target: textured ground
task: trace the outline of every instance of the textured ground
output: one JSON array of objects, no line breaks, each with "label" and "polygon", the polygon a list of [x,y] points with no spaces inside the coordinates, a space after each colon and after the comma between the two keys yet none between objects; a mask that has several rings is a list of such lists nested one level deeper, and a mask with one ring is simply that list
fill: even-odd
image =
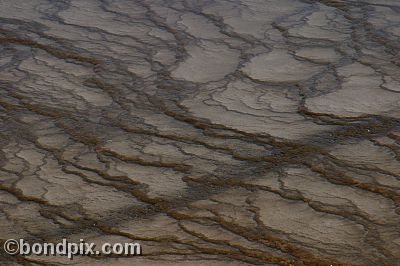
[{"label": "textured ground", "polygon": [[64,257],[7,256],[1,252],[0,265],[316,265],[400,265],[400,0],[341,1],[337,0],[157,0],[1,0],[0,6],[0,239],[23,238],[30,241],[58,242],[63,237],[99,242],[118,242],[139,241],[143,249],[142,257],[76,257],[71,261]]}]

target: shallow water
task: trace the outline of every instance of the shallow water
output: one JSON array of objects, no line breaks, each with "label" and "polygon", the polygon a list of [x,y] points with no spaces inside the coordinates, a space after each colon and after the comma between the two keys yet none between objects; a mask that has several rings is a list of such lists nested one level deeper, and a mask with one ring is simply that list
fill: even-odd
[{"label": "shallow water", "polygon": [[0,239],[24,239],[31,242],[59,242],[63,237],[76,242],[140,242],[144,256],[77,256],[72,260],[62,256],[8,256],[1,250],[0,263],[6,265],[288,265],[400,265],[400,56],[400,2],[387,0],[344,1],[246,0],[158,1],[94,0],[46,1],[4,0],[0,5]]}]

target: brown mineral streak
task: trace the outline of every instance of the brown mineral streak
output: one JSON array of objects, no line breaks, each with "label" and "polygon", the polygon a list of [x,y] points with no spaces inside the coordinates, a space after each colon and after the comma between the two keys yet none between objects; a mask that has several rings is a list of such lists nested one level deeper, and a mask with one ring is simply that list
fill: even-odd
[{"label": "brown mineral streak", "polygon": [[351,266],[400,265],[400,29],[400,3],[390,0],[341,1],[337,0],[221,0],[200,1],[184,0],[161,1],[91,0],[47,1],[4,0],[0,5],[0,243],[12,238],[54,243],[63,238],[93,240],[97,242],[140,242],[143,256],[102,255],[98,256],[77,256],[71,261],[62,256],[10,256],[0,250],[0,265],[258,265]]}]

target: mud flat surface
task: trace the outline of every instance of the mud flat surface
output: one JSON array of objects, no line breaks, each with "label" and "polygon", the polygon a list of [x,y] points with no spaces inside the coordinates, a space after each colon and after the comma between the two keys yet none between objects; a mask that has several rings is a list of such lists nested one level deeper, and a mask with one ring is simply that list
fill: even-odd
[{"label": "mud flat surface", "polygon": [[364,265],[400,265],[400,1],[388,0],[343,1],[247,0],[154,1],[92,0],[47,1],[43,0],[2,0],[0,6],[0,231],[2,241],[11,238],[43,242],[58,242],[63,236],[74,242],[84,238],[86,242],[140,242],[143,255],[138,257],[114,256],[76,256],[73,260],[60,256],[7,256],[1,250],[0,265]]}]

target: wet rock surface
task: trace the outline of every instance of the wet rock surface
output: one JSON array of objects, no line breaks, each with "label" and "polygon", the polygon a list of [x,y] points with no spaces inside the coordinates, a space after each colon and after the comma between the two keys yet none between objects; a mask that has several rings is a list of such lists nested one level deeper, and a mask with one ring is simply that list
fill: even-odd
[{"label": "wet rock surface", "polygon": [[398,265],[400,261],[400,56],[400,2],[385,0],[346,1],[244,0],[165,1],[87,0],[52,1],[38,0],[0,0],[0,239],[21,238],[31,241],[59,242],[64,236],[72,241],[115,242],[138,241],[142,245],[143,257],[111,256],[66,258],[58,256],[0,256],[1,265],[314,265]]}]

